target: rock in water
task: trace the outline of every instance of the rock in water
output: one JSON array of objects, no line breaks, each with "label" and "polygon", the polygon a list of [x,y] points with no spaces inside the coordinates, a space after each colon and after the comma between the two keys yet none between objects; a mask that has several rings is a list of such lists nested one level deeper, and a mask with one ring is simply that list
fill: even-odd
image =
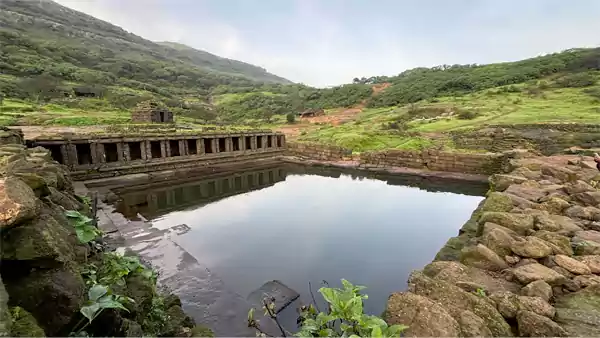
[{"label": "rock in water", "polygon": [[274,280],[265,283],[258,289],[250,293],[247,298],[252,303],[262,306],[264,298],[274,298],[275,308],[275,312],[278,313],[285,308],[300,296],[298,292],[288,287],[278,280]]}]

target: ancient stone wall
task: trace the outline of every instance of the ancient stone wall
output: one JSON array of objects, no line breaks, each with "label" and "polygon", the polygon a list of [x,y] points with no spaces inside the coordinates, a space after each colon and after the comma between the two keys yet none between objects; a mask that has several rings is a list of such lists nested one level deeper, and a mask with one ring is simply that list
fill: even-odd
[{"label": "ancient stone wall", "polygon": [[30,146],[43,146],[50,150],[53,158],[60,163],[69,167],[75,179],[84,179],[111,176],[116,173],[135,173],[188,167],[201,164],[221,163],[229,161],[239,161],[247,158],[273,156],[283,152],[286,146],[284,134],[265,132],[216,133],[192,134],[188,133],[123,135],[119,134],[85,135],[62,135],[54,137],[41,137],[28,141]]},{"label": "ancient stone wall", "polygon": [[[105,265],[104,246],[95,233],[88,237],[94,226],[86,220],[87,228],[78,224],[92,216],[88,200],[76,195],[66,167],[53,160],[51,151],[40,147],[28,148],[21,142],[9,143],[20,138],[18,131],[6,131],[5,135],[0,136],[0,293],[0,336],[68,336],[79,331],[85,324],[85,332],[91,336],[189,336],[196,334],[193,320],[186,316],[177,297],[171,296],[164,298],[157,293],[155,282],[151,276],[129,271],[122,277],[122,283],[115,285],[103,279],[114,275],[103,273]],[[122,301],[127,310],[109,309],[99,312],[90,325],[80,310],[90,302],[90,297],[103,297],[109,293],[90,292],[93,282],[104,284],[100,289],[110,288],[112,293],[131,298],[132,302]],[[151,315],[159,301],[160,307],[169,317],[162,322]],[[90,263],[94,263],[94,279],[90,274]],[[200,331],[206,333],[205,328],[197,327]]]},{"label": "ancient stone wall", "polygon": [[532,336],[559,337],[600,336],[600,231],[600,177],[590,158],[583,162],[577,156],[563,157],[540,157],[513,159],[505,174],[495,174],[490,177],[491,191],[460,230],[459,236],[450,239],[437,255],[435,261],[409,276],[407,292],[394,293],[389,297],[384,317],[389,324],[403,324],[409,327],[406,336]]},{"label": "ancient stone wall", "polygon": [[352,150],[341,147],[331,146],[319,144],[311,143],[289,142],[287,149],[287,153],[292,156],[303,158],[330,161],[338,161],[352,156]]},{"label": "ancient stone wall", "polygon": [[505,158],[505,155],[497,153],[486,153],[482,154],[476,153],[471,154],[465,153],[444,152],[435,150],[412,151],[410,150],[386,150],[388,151],[370,152],[365,152],[360,155],[360,165],[364,167],[402,167],[440,171],[456,172],[478,174],[490,174],[499,172]]}]

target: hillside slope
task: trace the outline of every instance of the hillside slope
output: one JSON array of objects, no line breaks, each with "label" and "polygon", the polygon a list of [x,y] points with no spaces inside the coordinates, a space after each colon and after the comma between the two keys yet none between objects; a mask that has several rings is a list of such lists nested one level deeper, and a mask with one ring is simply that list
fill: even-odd
[{"label": "hillside slope", "polygon": [[265,69],[245,63],[216,56],[209,53],[170,44],[158,44],[127,32],[119,27],[47,0],[32,1],[2,0],[0,4],[0,74],[3,74],[4,88],[0,87],[7,95],[18,94],[19,87],[7,85],[11,76],[19,78],[37,76],[43,73],[67,82],[96,86],[116,86],[150,92],[163,97],[190,95],[205,95],[213,88],[219,85],[240,86],[252,86],[258,83],[290,83],[289,81],[269,73]]}]

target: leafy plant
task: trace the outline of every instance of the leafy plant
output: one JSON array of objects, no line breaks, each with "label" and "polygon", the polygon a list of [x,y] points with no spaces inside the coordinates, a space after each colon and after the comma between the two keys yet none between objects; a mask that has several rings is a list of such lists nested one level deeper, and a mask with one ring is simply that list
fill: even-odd
[{"label": "leafy plant", "polygon": [[[119,309],[128,312],[130,311],[123,304],[134,303],[133,299],[115,294],[107,286],[99,284],[94,284],[88,291],[88,299],[83,307],[81,307],[80,312],[84,317],[75,325],[75,329],[69,336],[82,337],[86,337],[89,335],[83,330],[106,309]],[[86,319],[88,320],[83,326],[81,325]]]},{"label": "leafy plant", "polygon": [[486,295],[485,290],[481,288],[477,288],[477,290],[475,292],[476,295],[482,297],[486,297]]},{"label": "leafy plant", "polygon": [[123,286],[126,284],[125,279],[129,274],[138,273],[145,277],[151,279],[154,283],[157,277],[155,272],[151,269],[143,265],[136,256],[126,256],[115,252],[116,253],[105,253],[102,258],[102,263],[99,267],[94,264],[88,264],[82,273],[86,278],[89,284],[93,284],[116,285]]},{"label": "leafy plant", "polygon": [[[318,290],[327,303],[327,311],[321,313],[313,297],[314,304],[300,307],[300,316],[298,320],[301,329],[294,336],[301,337],[399,337],[408,326],[396,325],[388,326],[384,320],[376,316],[368,315],[363,313],[363,301],[369,297],[360,293],[365,287],[354,285],[342,278],[343,288],[337,288],[323,287]],[[284,337],[288,334],[280,325],[274,312],[274,303],[265,300],[263,308],[268,316],[275,319]],[[254,308],[248,312],[248,326],[257,328],[259,335],[267,336],[260,327],[258,320],[254,320]]]},{"label": "leafy plant", "polygon": [[95,239],[103,233],[93,225],[93,220],[77,211],[73,210],[68,210],[64,213],[69,219],[71,223],[75,229],[78,239],[83,243],[88,243]]}]

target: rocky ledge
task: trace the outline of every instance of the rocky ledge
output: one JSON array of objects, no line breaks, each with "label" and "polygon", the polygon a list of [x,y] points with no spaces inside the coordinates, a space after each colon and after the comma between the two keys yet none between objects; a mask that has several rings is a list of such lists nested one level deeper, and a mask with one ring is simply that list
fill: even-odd
[{"label": "rocky ledge", "polygon": [[[3,129],[0,133],[0,249],[0,336],[68,336],[73,334],[92,336],[173,336],[212,335],[209,330],[194,326],[194,322],[183,311],[179,300],[176,296],[160,295],[157,291],[155,278],[133,257],[124,258],[106,253],[100,238],[81,240],[88,229],[77,228],[69,217],[73,215],[90,221],[91,212],[88,199],[75,195],[71,180],[65,167],[52,160],[50,152],[43,148],[26,148],[20,132]],[[126,301],[123,309],[114,308],[114,303],[102,308],[89,323],[82,310],[94,297],[97,305],[106,300],[111,301],[117,293]],[[92,287],[101,283],[110,285],[110,291],[103,287],[97,287],[93,293]],[[118,283],[112,285],[102,279],[116,278]],[[98,270],[97,279],[91,277],[91,268]],[[98,273],[107,271],[111,272],[103,276]],[[87,310],[99,310],[89,306]],[[106,290],[100,294],[96,290]]]},{"label": "rocky ledge", "polygon": [[410,327],[406,332],[406,336],[600,336],[600,189],[600,175],[588,158],[571,156],[523,158],[511,160],[507,173],[490,176],[490,191],[457,236],[449,240],[433,262],[420,271],[414,271],[409,278],[407,291],[392,294],[389,298],[384,317],[389,324],[404,324]]}]

